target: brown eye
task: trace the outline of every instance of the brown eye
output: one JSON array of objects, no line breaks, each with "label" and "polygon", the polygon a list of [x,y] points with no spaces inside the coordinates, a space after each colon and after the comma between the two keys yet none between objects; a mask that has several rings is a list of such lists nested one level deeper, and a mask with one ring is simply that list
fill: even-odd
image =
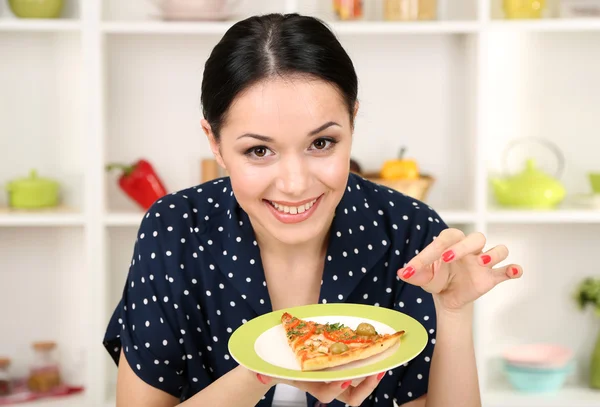
[{"label": "brown eye", "polygon": [[266,148],[264,147],[256,147],[254,150],[254,154],[258,157],[264,157],[267,153]]},{"label": "brown eye", "polygon": [[316,149],[323,149],[327,147],[327,140],[323,139],[318,139],[313,143]]}]

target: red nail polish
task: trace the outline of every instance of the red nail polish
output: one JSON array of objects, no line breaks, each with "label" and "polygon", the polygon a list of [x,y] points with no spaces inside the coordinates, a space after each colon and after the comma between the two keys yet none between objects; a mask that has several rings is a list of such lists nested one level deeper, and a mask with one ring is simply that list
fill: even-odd
[{"label": "red nail polish", "polygon": [[411,277],[415,274],[415,270],[411,265],[404,270],[402,274],[402,278],[407,279]]},{"label": "red nail polish", "polygon": [[488,264],[491,260],[491,256],[487,255],[482,255],[481,257],[483,264]]},{"label": "red nail polish", "polygon": [[447,251],[448,252],[443,253],[442,257],[443,261],[448,262],[455,258],[455,253],[451,250]]},{"label": "red nail polish", "polygon": [[511,270],[514,277],[515,276],[519,273],[519,270],[515,267],[514,266]]},{"label": "red nail polish", "polygon": [[345,389],[349,387],[352,382],[351,381],[348,381],[344,382],[341,386],[342,389]]},{"label": "red nail polish", "polygon": [[267,382],[266,378],[262,376],[263,375],[257,373],[256,375],[258,380],[263,384],[267,384]]},{"label": "red nail polish", "polygon": [[386,372],[380,372],[382,373],[378,374],[377,379],[378,381],[382,379],[384,377],[385,373]]}]

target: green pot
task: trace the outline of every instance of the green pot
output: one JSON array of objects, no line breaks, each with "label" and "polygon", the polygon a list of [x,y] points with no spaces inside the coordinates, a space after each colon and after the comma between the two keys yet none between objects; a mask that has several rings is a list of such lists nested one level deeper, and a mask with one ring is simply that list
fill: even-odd
[{"label": "green pot", "polygon": [[9,207],[19,209],[33,209],[54,207],[58,205],[59,201],[59,183],[53,180],[38,177],[37,172],[32,170],[28,178],[17,179],[8,183],[6,187],[9,194]]},{"label": "green pot", "polygon": [[12,11],[17,17],[24,18],[59,18],[64,5],[64,0],[8,0],[8,2]]},{"label": "green pot", "polygon": [[599,332],[595,347],[592,354],[590,370],[590,386],[595,389],[600,389],[600,332]]}]

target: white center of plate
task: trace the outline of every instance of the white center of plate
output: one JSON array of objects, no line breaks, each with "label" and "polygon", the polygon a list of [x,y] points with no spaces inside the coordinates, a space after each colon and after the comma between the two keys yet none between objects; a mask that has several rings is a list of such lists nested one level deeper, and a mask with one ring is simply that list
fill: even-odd
[{"label": "white center of plate", "polygon": [[[293,352],[288,343],[283,325],[279,324],[266,331],[258,337],[254,345],[255,351],[262,359],[271,364],[280,367],[293,370],[301,370]],[[327,323],[340,323],[354,329],[361,323],[365,322],[371,324],[379,334],[392,334],[396,331],[389,326],[380,322],[361,317],[341,316],[320,316],[303,318],[305,320],[324,324]],[[382,353],[363,360],[332,368],[323,370],[326,371],[339,370],[363,366],[377,362],[386,358],[393,354],[397,349],[399,344],[396,345]]]}]

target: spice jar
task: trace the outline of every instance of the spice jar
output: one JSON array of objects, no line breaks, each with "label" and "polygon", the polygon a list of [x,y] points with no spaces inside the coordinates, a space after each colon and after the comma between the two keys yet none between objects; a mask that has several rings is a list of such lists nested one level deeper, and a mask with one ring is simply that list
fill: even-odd
[{"label": "spice jar", "polygon": [[8,370],[10,363],[10,359],[6,358],[0,358],[0,396],[6,396],[10,394],[12,390],[11,387],[11,378]]},{"label": "spice jar", "polygon": [[31,366],[28,382],[29,389],[34,392],[47,392],[53,390],[61,384],[61,378],[59,365],[56,353],[56,343],[51,341],[46,342],[37,342],[33,344],[34,354],[34,360]]},{"label": "spice jar", "polygon": [[545,0],[503,0],[503,8],[506,18],[511,19],[538,19],[542,18],[543,12],[546,4]]},{"label": "spice jar", "polygon": [[384,20],[391,21],[410,21],[433,20],[437,19],[437,0],[384,0]]}]

